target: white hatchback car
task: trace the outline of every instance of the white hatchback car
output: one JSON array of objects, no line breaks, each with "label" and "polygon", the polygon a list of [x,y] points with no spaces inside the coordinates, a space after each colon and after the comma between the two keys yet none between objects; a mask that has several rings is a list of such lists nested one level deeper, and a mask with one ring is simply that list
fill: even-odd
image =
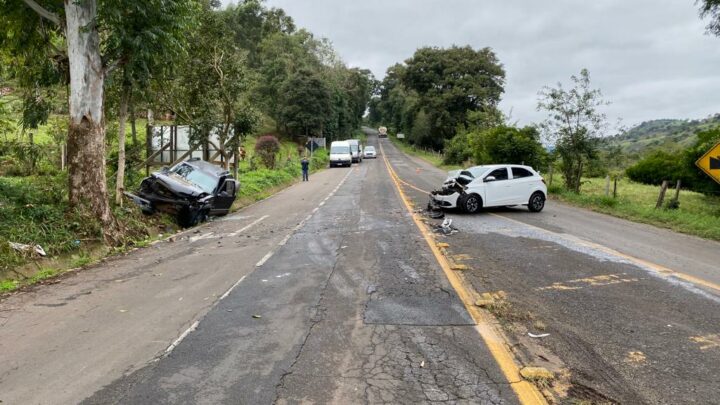
[{"label": "white hatchback car", "polygon": [[431,203],[442,208],[459,208],[470,213],[475,213],[486,207],[521,205],[527,205],[530,212],[540,212],[544,207],[547,194],[547,189],[544,179],[534,170],[530,166],[514,165],[485,165],[449,172],[441,190],[431,192]]},{"label": "white hatchback car", "polygon": [[375,148],[372,146],[365,146],[364,150],[363,151],[364,158],[376,158],[377,156]]}]

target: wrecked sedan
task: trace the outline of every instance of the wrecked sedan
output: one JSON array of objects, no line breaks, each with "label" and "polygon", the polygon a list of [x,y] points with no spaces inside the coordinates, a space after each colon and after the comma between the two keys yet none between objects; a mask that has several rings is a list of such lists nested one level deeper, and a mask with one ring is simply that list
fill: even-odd
[{"label": "wrecked sedan", "polygon": [[540,212],[544,207],[547,194],[547,189],[544,179],[535,170],[528,166],[516,165],[483,165],[462,170],[450,171],[441,189],[431,192],[430,199],[431,208],[458,208],[470,213],[475,213],[486,207],[526,205],[531,212]]},{"label": "wrecked sedan", "polygon": [[137,194],[124,193],[142,208],[143,213],[150,215],[158,211],[174,215],[179,225],[183,227],[193,226],[205,220],[211,215],[222,216],[228,213],[236,197],[240,185],[230,174],[227,170],[202,160],[195,158],[180,163],[171,168],[164,168],[143,180]]}]

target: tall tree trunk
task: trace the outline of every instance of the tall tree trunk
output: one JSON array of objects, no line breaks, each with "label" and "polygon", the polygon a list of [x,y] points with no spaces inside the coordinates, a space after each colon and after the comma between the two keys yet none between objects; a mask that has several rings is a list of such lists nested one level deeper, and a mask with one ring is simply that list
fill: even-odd
[{"label": "tall tree trunk", "polygon": [[128,106],[131,90],[131,86],[125,83],[122,87],[122,92],[120,101],[119,114],[118,145],[118,168],[116,178],[115,201],[117,205],[122,206],[123,198],[125,171],[126,157],[125,151],[126,131],[126,124],[128,113]]},{"label": "tall tree trunk", "polygon": [[97,9],[97,0],[64,0],[65,8],[68,53],[70,73],[70,88],[69,101],[70,117],[68,137],[69,189],[69,200],[71,207],[85,214],[89,214],[101,223],[105,241],[114,244],[120,241],[119,226],[113,215],[109,204],[106,178],[105,155],[105,136],[103,110],[104,94],[104,71],[100,54],[99,37],[96,25]]},{"label": "tall tree trunk", "polygon": [[129,97],[129,111],[131,131],[133,146],[134,149],[137,148],[137,141],[136,120],[136,116],[134,102],[133,97]]}]

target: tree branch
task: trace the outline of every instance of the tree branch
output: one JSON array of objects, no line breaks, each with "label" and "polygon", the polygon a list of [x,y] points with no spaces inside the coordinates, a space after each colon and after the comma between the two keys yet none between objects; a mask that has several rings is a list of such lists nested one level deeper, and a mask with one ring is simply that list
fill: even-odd
[{"label": "tree branch", "polygon": [[60,19],[57,14],[51,12],[44,8],[35,1],[33,0],[23,0],[24,3],[42,17],[60,26],[62,25]]}]

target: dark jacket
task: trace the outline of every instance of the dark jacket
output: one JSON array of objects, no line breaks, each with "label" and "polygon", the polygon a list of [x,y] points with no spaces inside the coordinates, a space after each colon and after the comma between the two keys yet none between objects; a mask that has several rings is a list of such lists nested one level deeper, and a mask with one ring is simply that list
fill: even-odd
[{"label": "dark jacket", "polygon": [[302,160],[301,163],[301,167],[303,171],[308,171],[309,169],[309,161],[307,160]]}]

